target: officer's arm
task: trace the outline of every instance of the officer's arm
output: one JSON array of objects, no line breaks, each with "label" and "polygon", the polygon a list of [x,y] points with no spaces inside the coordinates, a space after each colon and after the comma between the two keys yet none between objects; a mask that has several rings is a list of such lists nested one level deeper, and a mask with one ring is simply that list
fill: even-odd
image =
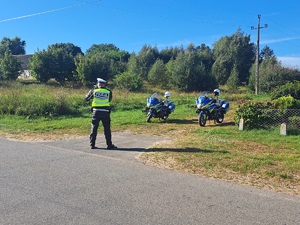
[{"label": "officer's arm", "polygon": [[111,102],[112,98],[112,91],[110,89],[109,102]]},{"label": "officer's arm", "polygon": [[92,88],[86,96],[85,95],[85,100],[88,101],[92,98],[93,98],[93,90]]}]

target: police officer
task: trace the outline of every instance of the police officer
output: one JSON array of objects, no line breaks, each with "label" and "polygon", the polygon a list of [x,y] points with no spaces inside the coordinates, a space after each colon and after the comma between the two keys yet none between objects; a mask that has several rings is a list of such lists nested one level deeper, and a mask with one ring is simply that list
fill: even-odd
[{"label": "police officer", "polygon": [[214,99],[214,103],[216,103],[219,107],[220,103],[219,98],[218,98],[220,94],[221,91],[218,89],[214,89],[213,93],[214,91],[214,97],[215,95],[216,99]]},{"label": "police officer", "polygon": [[174,113],[175,105],[171,100],[170,98],[171,94],[169,91],[166,91],[164,97],[167,98],[163,101],[164,103],[168,108],[168,114],[171,114],[173,111]]},{"label": "police officer", "polygon": [[110,124],[111,121],[110,116],[111,106],[110,108],[110,103],[112,99],[112,91],[106,88],[105,89],[106,81],[100,78],[97,78],[97,85],[93,90],[92,88],[86,96],[85,95],[85,100],[88,101],[92,98],[92,121],[91,125],[90,144],[91,149],[96,149],[95,145],[97,134],[98,127],[101,120],[104,128],[104,133],[106,141],[107,147],[107,149],[114,149],[118,147],[112,144],[112,142]]}]

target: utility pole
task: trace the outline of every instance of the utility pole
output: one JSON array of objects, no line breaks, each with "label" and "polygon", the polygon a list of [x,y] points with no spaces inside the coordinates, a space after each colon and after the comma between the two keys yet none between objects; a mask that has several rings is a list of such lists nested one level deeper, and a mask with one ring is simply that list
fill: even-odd
[{"label": "utility pole", "polygon": [[258,26],[256,28],[253,26],[251,26],[251,30],[257,29],[258,31],[257,38],[256,55],[256,72],[255,89],[255,94],[258,95],[259,93],[259,50],[260,52],[259,48],[260,34],[260,29],[263,28],[267,28],[268,26],[266,23],[262,28],[260,25],[260,21],[261,15],[258,15]]}]

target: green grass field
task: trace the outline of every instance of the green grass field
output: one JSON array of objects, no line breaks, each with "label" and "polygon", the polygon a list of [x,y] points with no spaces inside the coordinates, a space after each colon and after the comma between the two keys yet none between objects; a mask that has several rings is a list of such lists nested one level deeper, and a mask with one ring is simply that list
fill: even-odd
[{"label": "green grass field", "polygon": [[[300,195],[300,148],[299,135],[280,136],[279,129],[265,130],[240,131],[234,123],[234,113],[237,106],[237,101],[243,99],[265,99],[269,96],[253,96],[242,90],[239,95],[223,92],[222,98],[230,101],[231,107],[225,118],[224,123],[216,125],[209,121],[205,127],[199,127],[194,103],[196,97],[200,93],[179,93],[171,90],[172,99],[176,105],[175,113],[171,114],[167,123],[154,119],[149,123],[145,123],[146,115],[141,112],[146,104],[146,99],[156,90],[152,88],[142,93],[131,93],[118,90],[114,90],[113,108],[112,116],[112,131],[128,131],[138,134],[158,135],[172,137],[173,141],[155,145],[147,152],[140,155],[140,160],[147,164],[169,169],[215,178],[295,195]],[[85,88],[75,89],[69,88],[51,87],[40,85],[24,86],[12,84],[0,86],[0,110],[2,114],[0,118],[0,136],[5,137],[16,138],[20,140],[56,140],[66,138],[72,138],[76,136],[88,136],[90,129],[90,119],[89,104],[83,101],[84,96],[89,90]],[[45,106],[55,102],[50,110],[60,110],[67,113],[63,115],[53,113],[43,114]],[[5,111],[7,106],[20,108],[21,115],[8,115]],[[26,115],[21,109],[23,104],[34,113]],[[162,94],[165,90],[158,90]],[[10,107],[11,112],[15,111]],[[29,99],[32,103],[28,104]]]}]

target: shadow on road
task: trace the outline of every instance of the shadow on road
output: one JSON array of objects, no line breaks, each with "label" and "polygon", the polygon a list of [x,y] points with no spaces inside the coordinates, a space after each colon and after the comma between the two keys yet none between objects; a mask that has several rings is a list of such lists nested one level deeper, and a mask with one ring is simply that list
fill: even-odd
[{"label": "shadow on road", "polygon": [[105,151],[103,150],[108,151],[125,151],[140,152],[145,152],[149,150],[145,148],[127,148],[119,147],[116,149],[109,149],[109,150],[105,148],[97,147],[94,149],[92,150],[100,150]]},{"label": "shadow on road", "polygon": [[228,154],[229,152],[225,150],[215,151],[217,150],[210,150],[194,148],[162,148],[152,148],[145,151],[150,152],[182,152],[205,153],[217,153]]}]

